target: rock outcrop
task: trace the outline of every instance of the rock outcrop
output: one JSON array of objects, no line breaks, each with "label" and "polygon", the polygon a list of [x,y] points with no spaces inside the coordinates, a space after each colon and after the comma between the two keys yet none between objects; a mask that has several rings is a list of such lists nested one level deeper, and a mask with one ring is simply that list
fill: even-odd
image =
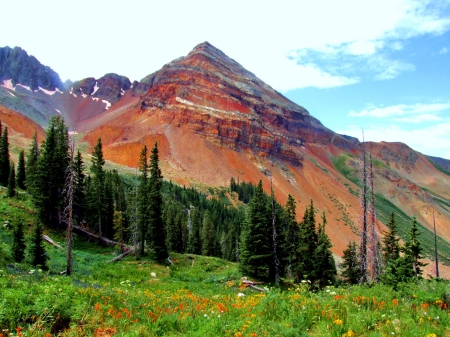
[{"label": "rock outcrop", "polygon": [[97,98],[101,100],[105,100],[113,104],[117,103],[125,92],[130,89],[131,85],[130,81],[127,77],[118,75],[113,73],[108,73],[102,77],[96,80],[96,79],[92,77],[86,78],[80,81],[74,82],[72,86],[72,93],[78,95],[82,95],[91,96]]},{"label": "rock outcrop", "polygon": [[40,88],[50,91],[53,91],[57,88],[61,90],[63,89],[63,85],[58,74],[49,67],[43,65],[33,56],[29,56],[26,51],[18,47],[13,48],[5,47],[0,49],[0,83],[6,80],[11,80],[13,85],[20,84],[28,87],[32,90],[36,90]]}]

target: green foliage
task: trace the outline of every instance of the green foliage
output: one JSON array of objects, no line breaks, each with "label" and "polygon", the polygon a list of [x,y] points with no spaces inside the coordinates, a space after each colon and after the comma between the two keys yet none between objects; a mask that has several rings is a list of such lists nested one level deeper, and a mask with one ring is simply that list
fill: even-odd
[{"label": "green foliage", "polygon": [[140,173],[139,180],[139,184],[137,193],[138,197],[137,202],[138,221],[138,225],[140,236],[140,253],[142,256],[145,252],[145,240],[147,236],[149,224],[149,216],[148,212],[149,198],[148,165],[148,159],[147,148],[145,144],[140,154],[140,158],[138,164]]},{"label": "green foliage", "polygon": [[17,183],[17,187],[23,190],[27,189],[26,188],[25,186],[26,174],[24,153],[23,149],[19,154],[19,158],[18,161],[16,179]]},{"label": "green foliage", "polygon": [[342,270],[342,276],[345,283],[352,284],[358,284],[362,278],[363,275],[361,271],[358,256],[358,246],[355,241],[351,241],[348,246],[343,253],[343,261],[341,265]]},{"label": "green foliage", "polygon": [[7,186],[10,170],[10,160],[9,149],[8,134],[8,130],[6,126],[2,131],[2,125],[0,121],[0,186]]},{"label": "green foliage", "polygon": [[232,177],[230,180],[230,188],[231,192],[236,192],[238,195],[238,199],[246,204],[248,204],[251,199],[255,193],[255,187],[252,183],[248,182],[241,182],[237,181]]},{"label": "green foliage", "polygon": [[20,263],[24,260],[25,256],[25,250],[26,248],[23,224],[21,220],[20,219],[14,229],[13,237],[12,250],[12,256],[14,261]]},{"label": "green foliage", "polygon": [[202,255],[209,256],[213,256],[215,252],[216,248],[216,238],[214,229],[214,225],[210,219],[209,214],[210,213],[206,212],[203,219],[202,234]]},{"label": "green foliage", "polygon": [[48,268],[47,263],[48,257],[46,253],[42,236],[43,232],[42,231],[42,225],[39,223],[35,226],[31,241],[31,245],[29,254],[30,256],[30,262],[32,266],[38,267],[43,270],[47,270]]},{"label": "green foliage", "polygon": [[11,162],[10,166],[10,170],[8,179],[7,192],[7,196],[10,198],[14,197],[16,194],[16,183],[15,170],[14,163]]},{"label": "green foliage", "polygon": [[149,168],[149,196],[148,205],[149,227],[148,236],[152,252],[152,256],[155,260],[160,261],[164,260],[169,256],[166,244],[166,236],[162,214],[163,203],[162,196],[162,189],[163,177],[159,165],[159,154],[157,142],[155,144],[151,152]]},{"label": "green foliage", "polygon": [[384,263],[386,265],[396,260],[400,257],[400,249],[399,238],[397,232],[397,224],[395,218],[394,212],[392,212],[390,220],[387,225],[388,231],[384,233],[383,240],[382,238],[383,245],[382,249],[383,253]]}]

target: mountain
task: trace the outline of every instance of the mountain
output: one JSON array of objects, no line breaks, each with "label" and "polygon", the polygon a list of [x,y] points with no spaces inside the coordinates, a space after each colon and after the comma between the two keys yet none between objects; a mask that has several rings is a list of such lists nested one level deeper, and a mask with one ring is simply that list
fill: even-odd
[{"label": "mountain", "polygon": [[[182,184],[194,186],[228,186],[231,177],[256,183],[261,179],[267,191],[272,184],[279,202],[284,203],[289,193],[296,198],[299,218],[312,198],[319,211],[325,211],[328,221],[327,231],[332,239],[334,253],[340,256],[350,240],[358,240],[361,220],[360,199],[360,176],[363,145],[354,138],[338,134],[325,127],[304,108],[290,101],[207,41],[195,47],[187,56],[178,58],[138,82],[131,83],[128,78],[114,74],[107,74],[99,79],[87,78],[54,90],[25,88],[23,84],[5,78],[0,93],[0,113],[3,105],[25,115],[44,127],[51,116],[59,113],[64,116],[71,129],[79,133],[80,138],[92,146],[101,136],[106,159],[133,168],[137,166],[139,154],[144,144],[151,148],[158,140],[162,170],[165,177]],[[392,210],[396,213],[402,236],[406,233],[412,216],[416,215],[422,227],[424,244],[429,255],[433,246],[433,212],[438,230],[441,260],[450,263],[450,161],[425,156],[400,143],[367,143],[363,146],[373,159],[374,191],[379,226],[382,231]]]}]

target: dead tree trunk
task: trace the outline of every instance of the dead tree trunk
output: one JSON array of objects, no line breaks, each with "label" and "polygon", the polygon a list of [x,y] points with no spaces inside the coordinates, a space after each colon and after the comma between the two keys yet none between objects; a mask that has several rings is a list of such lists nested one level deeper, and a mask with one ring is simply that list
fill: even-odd
[{"label": "dead tree trunk", "polygon": [[362,275],[360,283],[364,283],[368,281],[367,272],[367,197],[366,199],[367,191],[367,181],[366,158],[366,154],[365,149],[364,136],[363,135],[362,149],[363,155],[362,184],[362,196],[361,203],[362,201],[363,218],[361,238],[360,253],[360,267]]},{"label": "dead tree trunk", "polygon": [[437,241],[437,234],[436,229],[435,214],[433,209],[433,219],[434,233],[435,259],[435,274],[436,278],[439,278],[439,269],[438,258]]}]

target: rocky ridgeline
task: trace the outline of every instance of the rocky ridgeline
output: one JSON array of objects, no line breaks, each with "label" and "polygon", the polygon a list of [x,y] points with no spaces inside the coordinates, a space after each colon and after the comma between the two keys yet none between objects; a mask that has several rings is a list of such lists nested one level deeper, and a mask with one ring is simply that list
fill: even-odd
[{"label": "rocky ridgeline", "polygon": [[139,83],[133,86],[133,95],[141,97],[140,109],[157,112],[169,123],[185,124],[195,132],[222,145],[236,149],[250,149],[272,155],[298,165],[302,158],[296,148],[303,146],[307,143],[326,144],[332,142],[341,147],[352,148],[355,144],[326,128],[304,108],[287,99],[208,42],[196,46],[186,57],[177,59],[166,65],[160,70],[146,77]]},{"label": "rocky ridgeline", "polygon": [[131,82],[127,77],[118,75],[113,73],[109,73],[98,79],[92,77],[83,79],[83,80],[74,82],[71,89],[72,93],[78,95],[85,95],[94,97],[102,100],[106,100],[113,104],[117,103],[121,98],[125,92],[131,88]]},{"label": "rocky ridgeline", "polygon": [[25,51],[19,47],[9,48],[11,47],[0,48],[0,83],[11,78],[13,85],[20,84],[30,87],[31,90],[36,90],[42,88],[46,90],[53,91],[57,88],[61,90],[63,89],[63,84],[58,74],[49,67],[43,65],[33,56],[29,56],[26,51]]}]

